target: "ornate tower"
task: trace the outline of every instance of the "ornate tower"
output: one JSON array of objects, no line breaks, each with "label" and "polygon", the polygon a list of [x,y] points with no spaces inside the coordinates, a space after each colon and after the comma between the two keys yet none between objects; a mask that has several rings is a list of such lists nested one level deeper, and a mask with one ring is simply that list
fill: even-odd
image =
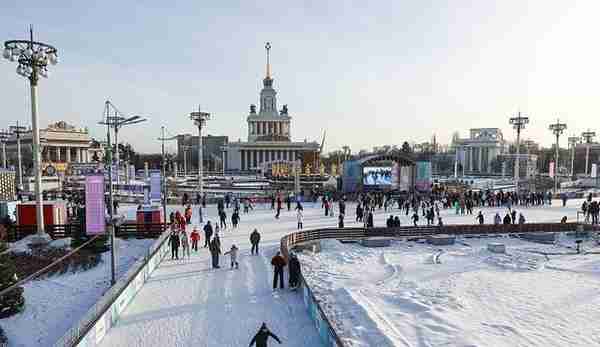
[{"label": "ornate tower", "polygon": [[248,126],[248,142],[262,141],[277,142],[290,142],[291,136],[291,118],[288,113],[287,105],[283,106],[282,110],[278,111],[276,94],[277,93],[273,87],[273,79],[271,75],[270,54],[271,45],[268,41],[265,46],[266,54],[266,75],[263,81],[263,87],[260,93],[260,106],[257,114],[255,105],[250,105],[250,113],[247,118]]},{"label": "ornate tower", "polygon": [[271,76],[270,59],[270,52],[271,46],[268,41],[265,46],[266,52],[266,76],[263,80],[263,88],[260,94],[260,115],[271,116],[269,115],[277,116],[277,107],[276,92],[273,88],[273,80]]}]

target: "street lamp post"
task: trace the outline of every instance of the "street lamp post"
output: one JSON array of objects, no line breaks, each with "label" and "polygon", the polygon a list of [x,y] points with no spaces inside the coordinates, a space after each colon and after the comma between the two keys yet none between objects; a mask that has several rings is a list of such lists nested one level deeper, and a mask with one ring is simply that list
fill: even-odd
[{"label": "street lamp post", "polygon": [[4,43],[3,57],[13,62],[18,62],[18,66],[15,72],[29,80],[30,84],[32,122],[33,152],[33,159],[35,179],[36,212],[37,230],[38,237],[34,240],[33,244],[42,244],[46,242],[47,238],[44,234],[44,223],[42,193],[42,185],[40,151],[40,141],[37,108],[37,87],[40,76],[48,78],[48,64],[54,65],[58,63],[57,49],[50,45],[33,40],[33,31],[30,26],[30,35],[29,40],[11,40]]},{"label": "street lamp post", "polygon": [[[109,213],[109,218],[111,226],[110,230],[111,256],[111,283],[113,286],[116,282],[116,264],[115,241],[115,227],[118,227],[119,223],[119,219],[115,217],[113,189],[112,168],[113,164],[112,159],[112,148],[110,132],[112,128],[115,132],[115,141],[116,139],[116,134],[121,126],[136,124],[145,121],[145,119],[135,116],[127,118],[123,117],[118,110],[110,101],[106,100],[105,103],[105,119],[98,124],[102,125],[106,125],[107,135],[107,141],[106,164],[108,166],[109,194],[109,205],[108,209]],[[117,178],[118,176],[118,166],[117,168]],[[118,145],[116,151],[118,154]]]},{"label": "street lamp post", "polygon": [[517,132],[516,151],[515,164],[514,168],[515,172],[514,171],[515,188],[517,193],[519,193],[520,168],[520,134],[522,129],[525,129],[525,125],[529,123],[529,118],[521,115],[519,111],[517,117],[510,117],[509,123],[513,125],[513,127]]},{"label": "street lamp post", "polygon": [[[576,136],[570,136],[572,137],[568,137],[568,142],[571,149],[571,168],[570,173],[571,171],[571,177],[575,177],[574,166],[575,152],[577,143],[579,143],[580,139],[580,137]],[[587,167],[586,170],[587,172]]]},{"label": "street lamp post", "polygon": [[22,126],[19,126],[19,122],[17,120],[16,126],[10,126],[9,129],[12,133],[16,135],[17,153],[17,164],[18,166],[17,170],[18,178],[18,186],[19,190],[23,190],[23,178],[22,165],[21,144],[20,137],[21,133],[25,132],[26,128]]},{"label": "street lamp post", "polygon": [[2,143],[2,147],[3,169],[7,170],[8,166],[8,163],[6,151],[6,142],[8,141],[10,134],[10,132],[4,130],[0,130],[0,142]]},{"label": "street lamp post", "polygon": [[183,164],[184,178],[187,177],[187,154],[191,148],[191,146],[183,145],[181,148],[183,152]]},{"label": "street lamp post", "polygon": [[163,214],[166,222],[167,215],[166,214],[166,208],[168,196],[166,180],[166,165],[167,167],[165,148],[165,141],[175,140],[177,138],[176,136],[172,137],[165,137],[165,133],[166,129],[163,125],[161,128],[161,137],[157,139],[162,142],[161,146],[162,156],[162,177],[163,197],[162,202]]},{"label": "street lamp post", "polygon": [[560,119],[557,119],[557,122],[549,126],[549,130],[551,130],[556,137],[555,159],[554,178],[554,193],[558,192],[558,177],[559,145],[559,138],[563,131],[567,129],[567,125],[564,123],[560,123]]},{"label": "street lamp post", "polygon": [[198,128],[199,139],[198,154],[198,189],[201,196],[203,195],[203,162],[202,129],[203,127],[210,118],[211,114],[207,112],[202,112],[199,107],[198,111],[190,113],[190,118]]},{"label": "street lamp post", "polygon": [[586,148],[585,169],[585,175],[588,175],[589,161],[590,144],[591,144],[593,139],[596,135],[596,133],[588,129],[588,131],[582,133],[582,138],[585,139],[586,143]]}]

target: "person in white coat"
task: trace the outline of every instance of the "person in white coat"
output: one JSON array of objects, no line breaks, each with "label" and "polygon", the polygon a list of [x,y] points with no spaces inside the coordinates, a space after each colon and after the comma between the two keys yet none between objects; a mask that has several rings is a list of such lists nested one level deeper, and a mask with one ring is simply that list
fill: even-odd
[{"label": "person in white coat", "polygon": [[230,255],[231,264],[231,268],[234,268],[234,266],[237,270],[239,267],[239,265],[237,261],[238,249],[236,245],[235,244],[231,246],[230,250],[224,253],[224,255]]},{"label": "person in white coat", "polygon": [[183,258],[185,258],[186,254],[189,259],[190,257],[190,248],[189,241],[187,233],[185,229],[181,229],[183,230],[180,233],[180,243],[182,248],[182,252]]},{"label": "person in white coat", "polygon": [[297,224],[298,229],[302,229],[303,227],[303,214],[302,209],[297,209],[297,218],[298,226]]}]

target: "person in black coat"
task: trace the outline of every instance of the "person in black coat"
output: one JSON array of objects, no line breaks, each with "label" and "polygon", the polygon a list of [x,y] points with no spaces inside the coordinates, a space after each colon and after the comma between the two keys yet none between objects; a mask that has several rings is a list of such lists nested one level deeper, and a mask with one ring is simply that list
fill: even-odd
[{"label": "person in black coat", "polygon": [[256,254],[257,256],[258,254],[259,248],[259,244],[261,236],[257,229],[254,229],[250,236],[250,241],[252,245],[251,252],[252,255]]},{"label": "person in black coat", "polygon": [[271,337],[277,341],[280,345],[282,343],[280,339],[267,328],[266,323],[263,322],[257,333],[252,339],[250,342],[249,347],[252,347],[256,342],[256,347],[267,347],[267,341],[269,337]]},{"label": "person in black coat", "polygon": [[289,274],[289,286],[293,289],[298,287],[299,286],[299,282],[301,271],[300,263],[296,255],[292,254],[290,257],[288,266]]},{"label": "person in black coat", "polygon": [[203,229],[205,233],[205,244],[204,246],[205,248],[209,246],[210,240],[211,237],[213,233],[213,229],[210,221],[208,221],[206,225],[205,225]]},{"label": "person in black coat", "polygon": [[180,239],[178,233],[174,231],[175,232],[172,232],[170,236],[169,241],[171,248],[172,256],[172,260],[174,259],[178,259],[178,249],[180,245]]},{"label": "person in black coat", "polygon": [[211,240],[209,248],[212,258],[212,267],[215,268],[220,268],[219,263],[219,255],[221,254],[220,245],[220,241],[218,237],[214,237],[212,241]]}]

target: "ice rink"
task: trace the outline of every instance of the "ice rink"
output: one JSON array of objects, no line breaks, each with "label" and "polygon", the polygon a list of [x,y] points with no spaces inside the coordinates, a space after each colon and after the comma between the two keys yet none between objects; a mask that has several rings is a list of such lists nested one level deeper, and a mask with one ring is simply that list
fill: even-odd
[{"label": "ice rink", "polygon": [[[239,270],[229,270],[228,257],[221,257],[221,269],[210,269],[208,249],[204,248],[187,260],[174,261],[167,257],[125,311],[117,326],[110,330],[103,341],[103,346],[246,346],[264,320],[283,341],[285,346],[321,346],[320,341],[315,328],[303,306],[300,294],[286,290],[273,292],[270,259],[278,249],[281,237],[296,230],[296,212],[283,210],[279,221],[274,218],[274,212],[267,206],[259,206],[248,214],[242,214],[239,228],[235,230],[228,229],[221,233],[222,250],[226,252],[233,243],[240,247]],[[556,222],[565,214],[574,221],[579,201],[569,202],[569,208],[561,208],[556,200],[552,207],[522,209],[528,220]],[[337,226],[337,210],[335,217],[324,217],[319,204],[306,203],[305,208],[304,229]],[[347,283],[365,284],[376,277],[383,281],[389,273],[384,268],[380,275],[368,273],[369,267],[356,263]],[[256,227],[262,235],[260,256],[250,256],[249,234]],[[452,210],[442,211],[446,223],[475,223],[475,216],[456,216]],[[375,215],[375,226],[384,226],[387,214],[399,214],[398,209],[386,213],[378,209]],[[377,320],[370,319],[370,324],[376,325],[387,320],[397,321],[403,317],[386,312]],[[349,202],[347,209],[346,226],[354,226],[355,204]],[[216,222],[216,206],[209,206],[205,211],[212,222]],[[485,208],[486,222],[491,222],[494,213],[506,209],[489,209]],[[433,324],[431,330],[421,329],[422,336],[430,335],[434,337],[440,333]],[[414,341],[408,337],[394,340],[386,336],[383,341],[395,341],[394,345],[406,345],[403,341]],[[386,305],[386,301],[371,301],[371,307],[382,307]],[[193,226],[198,224],[197,206],[194,206]],[[401,215],[402,225],[409,225],[409,216]],[[355,307],[349,302],[347,307],[340,306],[340,310],[350,310]],[[425,341],[442,341],[423,337],[421,345],[428,345]],[[131,206],[126,208],[128,214],[133,215],[135,207]],[[355,259],[351,257],[342,261],[353,265]],[[410,288],[398,288],[409,295]],[[334,268],[332,275],[344,272]],[[228,224],[232,210],[227,209]],[[398,259],[397,263],[404,263],[407,259]],[[405,320],[407,325],[415,321]],[[393,329],[385,333],[395,334]]]}]

